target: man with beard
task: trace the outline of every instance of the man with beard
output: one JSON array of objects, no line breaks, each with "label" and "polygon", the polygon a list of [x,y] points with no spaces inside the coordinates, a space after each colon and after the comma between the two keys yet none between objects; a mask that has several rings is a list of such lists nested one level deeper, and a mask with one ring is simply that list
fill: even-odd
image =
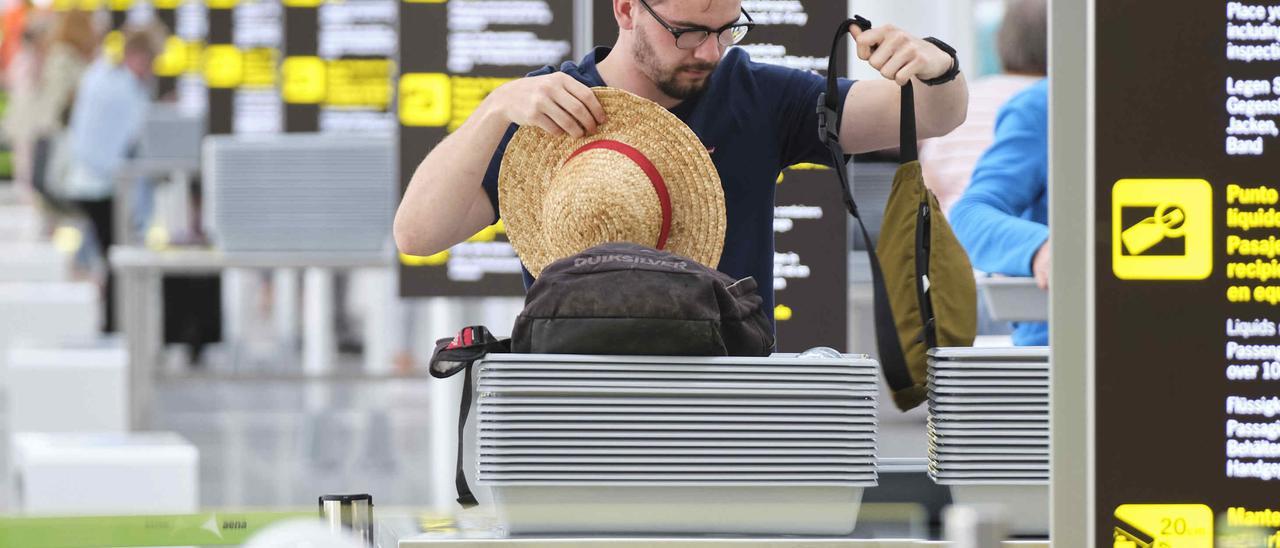
[{"label": "man with beard", "polygon": [[[710,154],[724,187],[727,221],[724,249],[717,269],[735,278],[755,277],[767,311],[773,309],[773,217],[775,180],[782,169],[799,162],[829,164],[829,152],[817,137],[816,99],[825,89],[825,78],[812,73],[752,62],[744,51],[734,47],[753,25],[740,0],[612,0],[612,9],[620,29],[614,48],[597,48],[577,63],[567,61],[557,70],[548,67],[495,89],[463,125],[429,153],[414,173],[396,216],[394,231],[399,250],[410,255],[428,255],[443,251],[497,220],[498,200],[497,184],[502,155],[517,126],[534,125],[552,134],[591,135],[605,119],[604,111],[589,87],[606,85],[631,92],[665,107],[692,128]],[[848,29],[857,44],[857,54],[887,79],[871,81],[840,80],[838,97],[843,112],[839,138],[847,154],[896,147],[899,139],[900,86],[914,80],[919,138],[944,135],[965,120],[968,89],[951,53],[888,24],[864,32],[855,26]]]}]

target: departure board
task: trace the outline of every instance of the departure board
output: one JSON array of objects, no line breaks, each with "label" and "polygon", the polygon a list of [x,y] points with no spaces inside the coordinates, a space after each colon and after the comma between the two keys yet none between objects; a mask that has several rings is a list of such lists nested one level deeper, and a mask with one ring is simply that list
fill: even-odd
[{"label": "departure board", "polygon": [[396,131],[395,117],[391,109],[397,44],[396,29],[398,3],[394,0],[342,0],[322,3],[317,10],[318,26],[317,55],[324,63],[326,94],[319,111],[318,130],[329,133],[366,133],[390,135]]},{"label": "departure board", "polygon": [[208,12],[202,0],[181,0],[174,8],[175,23],[173,31],[175,40],[170,41],[163,56],[171,60],[170,68],[162,75],[176,78],[175,90],[178,106],[184,114],[195,116],[207,114],[208,108],[208,91],[205,83],[203,70],[204,62],[203,50],[208,33]]},{"label": "departure board", "polygon": [[[400,183],[406,186],[418,165],[435,144],[457,129],[495,87],[547,65],[557,66],[571,57],[574,32],[573,0],[458,0],[436,1],[406,0],[399,3],[401,21],[398,120],[400,131]],[[519,259],[507,240],[501,223],[496,223],[449,250],[427,257],[401,255],[401,294],[407,296],[473,296],[520,295],[524,293]]]},{"label": "departure board", "polygon": [[[799,352],[817,346],[826,346],[847,352],[849,265],[848,213],[843,203],[837,175],[833,170],[817,164],[789,166],[780,174],[776,188],[774,220],[775,248],[774,263],[775,317],[779,352]],[[832,40],[838,22],[848,17],[846,3],[826,0],[783,1],[771,0],[743,0],[743,6],[757,23],[742,45],[755,61],[826,74]],[[837,71],[844,77],[846,64],[842,63]],[[860,352],[873,352],[873,349],[855,349]],[[843,50],[841,59],[849,59]]]},{"label": "departure board", "polygon": [[278,91],[278,70],[283,42],[283,6],[279,0],[243,0],[233,9],[232,36],[240,57],[241,74],[232,98],[233,132],[237,134],[272,134],[282,132],[284,119],[283,102]]},{"label": "departure board", "polygon": [[1121,547],[1275,546],[1280,536],[1280,397],[1280,206],[1280,2],[1182,2],[1174,9],[1159,0],[1096,2],[1095,105],[1096,348],[1094,376],[1097,545]]}]

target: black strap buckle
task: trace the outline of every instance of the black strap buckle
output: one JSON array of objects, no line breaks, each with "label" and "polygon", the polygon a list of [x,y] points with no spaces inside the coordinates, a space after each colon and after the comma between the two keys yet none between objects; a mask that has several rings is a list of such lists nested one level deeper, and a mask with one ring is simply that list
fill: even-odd
[{"label": "black strap buckle", "polygon": [[819,139],[825,146],[831,143],[839,143],[839,131],[840,115],[826,100],[827,94],[824,92],[819,95],[816,108],[817,116]]}]

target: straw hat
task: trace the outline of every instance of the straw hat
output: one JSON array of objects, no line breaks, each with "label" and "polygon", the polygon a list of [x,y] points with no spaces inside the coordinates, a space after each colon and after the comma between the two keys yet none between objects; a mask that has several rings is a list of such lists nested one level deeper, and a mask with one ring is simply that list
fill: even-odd
[{"label": "straw hat", "polygon": [[500,214],[513,247],[530,273],[537,278],[547,264],[606,242],[627,241],[683,255],[713,268],[718,264],[723,246],[726,218],[723,189],[717,171],[701,141],[682,121],[659,105],[617,88],[592,88],[608,116],[596,133],[579,139],[568,135],[553,136],[534,126],[522,126],[511,139],[502,160],[498,184]]}]

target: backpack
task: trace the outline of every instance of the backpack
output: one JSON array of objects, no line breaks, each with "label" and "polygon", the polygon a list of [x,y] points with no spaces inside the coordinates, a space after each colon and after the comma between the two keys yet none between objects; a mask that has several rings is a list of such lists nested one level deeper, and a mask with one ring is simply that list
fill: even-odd
[{"label": "backpack", "polygon": [[839,143],[840,113],[837,102],[836,68],[840,42],[851,24],[858,24],[864,31],[872,28],[870,21],[859,16],[842,22],[833,41],[827,76],[827,91],[820,95],[817,106],[820,140],[827,146],[842,187],[844,204],[857,222],[871,263],[878,358],[897,406],[905,412],[927,400],[927,349],[938,347],[971,346],[977,332],[977,301],[975,280],[968,256],[943,216],[937,199],[924,184],[918,159],[913,91],[910,81],[901,89],[900,161],[883,217],[878,248],[871,240],[851,194],[844,152]]},{"label": "backpack", "polygon": [[477,504],[463,474],[463,434],[472,399],[472,364],[493,352],[624,355],[715,356],[769,356],[776,347],[772,325],[764,311],[754,278],[735,279],[686,257],[631,243],[606,243],[549,264],[528,290],[525,307],[517,318],[510,339],[498,339],[482,326],[465,327],[453,339],[439,339],[429,367],[432,377],[445,378],[466,370],[459,413],[457,466],[455,478],[459,503],[468,508]]}]

